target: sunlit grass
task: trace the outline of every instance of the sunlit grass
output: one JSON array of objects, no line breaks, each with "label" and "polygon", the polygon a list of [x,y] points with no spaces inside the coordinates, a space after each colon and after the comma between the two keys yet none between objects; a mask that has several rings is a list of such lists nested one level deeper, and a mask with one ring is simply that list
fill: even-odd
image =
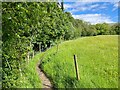
[{"label": "sunlit grass", "polygon": [[[79,39],[67,41],[60,44],[58,52],[56,52],[57,47],[55,46],[50,49],[51,50],[46,51],[47,53],[43,60],[42,64],[42,68],[46,73],[52,81],[55,87],[59,88],[66,87],[88,88],[117,88],[118,86],[118,36],[116,35],[100,35],[102,36],[89,37],[79,38]],[[80,79],[79,81],[76,80],[74,64],[73,55],[76,54],[78,62]]]}]

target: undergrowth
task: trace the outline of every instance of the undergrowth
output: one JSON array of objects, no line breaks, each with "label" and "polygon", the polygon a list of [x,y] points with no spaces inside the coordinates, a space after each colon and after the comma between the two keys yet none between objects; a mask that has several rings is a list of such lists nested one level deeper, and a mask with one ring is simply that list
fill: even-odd
[{"label": "undergrowth", "polygon": [[18,88],[41,88],[41,81],[36,68],[37,68],[37,65],[39,62],[44,53],[39,53],[35,55],[35,57],[30,60],[29,63],[26,63],[26,66],[23,71],[22,76],[18,79],[20,83],[19,84],[17,87]]}]

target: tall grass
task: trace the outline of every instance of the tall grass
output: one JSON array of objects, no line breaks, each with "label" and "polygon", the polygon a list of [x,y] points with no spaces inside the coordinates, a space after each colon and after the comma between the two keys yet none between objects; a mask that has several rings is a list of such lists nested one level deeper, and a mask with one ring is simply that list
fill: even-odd
[{"label": "tall grass", "polygon": [[[52,47],[49,51],[46,51],[46,54],[47,53],[42,62],[42,68],[47,75],[52,81],[54,85],[54,87],[59,88],[71,88],[69,87],[78,88],[117,88],[118,86],[118,36],[116,35],[106,35],[108,36],[103,35],[101,36],[87,37],[81,38],[74,40],[67,41],[60,44],[59,47],[58,51],[56,53],[57,46]],[[73,55],[75,54],[77,55],[79,70],[80,80],[78,81],[76,80],[74,64]]]},{"label": "tall grass", "polygon": [[22,75],[19,79],[19,81],[22,83],[19,83],[18,88],[42,88],[41,85],[42,87],[41,82],[41,81],[36,68],[37,68],[37,65],[42,57],[44,53],[39,53],[37,54],[36,54],[34,58],[32,58],[28,64],[26,62],[26,66],[23,71],[24,71]]}]

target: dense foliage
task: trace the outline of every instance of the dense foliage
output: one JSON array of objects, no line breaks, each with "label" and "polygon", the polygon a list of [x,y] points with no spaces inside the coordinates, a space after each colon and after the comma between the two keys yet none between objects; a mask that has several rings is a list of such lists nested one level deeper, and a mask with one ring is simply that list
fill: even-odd
[{"label": "dense foliage", "polygon": [[115,34],[120,35],[120,24],[118,23],[119,24],[115,24],[111,26],[110,31],[111,36],[112,35],[117,35]]},{"label": "dense foliage", "polygon": [[47,2],[33,3],[28,2],[26,3],[19,3],[15,2],[17,3],[2,3],[2,27],[3,37],[2,35],[3,41],[3,47],[2,49],[3,53],[2,57],[3,63],[3,87],[5,88],[12,87],[16,87],[20,82],[17,81],[18,77],[22,74],[19,73],[23,73],[21,69],[24,69],[24,66],[26,58],[27,53],[32,50],[33,46],[33,45],[29,44],[34,42],[36,43],[38,42],[42,42],[43,49],[44,48],[46,48],[48,44],[53,44],[58,40],[62,38],[63,38],[66,40],[72,38],[72,30],[70,29],[69,28],[71,24],[69,22],[66,15],[57,5],[57,3],[45,3]]},{"label": "dense foliage", "polygon": [[2,8],[1,10],[2,6],[1,1],[0,3],[0,78],[1,82],[0,83],[0,87],[3,87],[1,86],[2,84],[2,28],[1,24],[2,20]]}]

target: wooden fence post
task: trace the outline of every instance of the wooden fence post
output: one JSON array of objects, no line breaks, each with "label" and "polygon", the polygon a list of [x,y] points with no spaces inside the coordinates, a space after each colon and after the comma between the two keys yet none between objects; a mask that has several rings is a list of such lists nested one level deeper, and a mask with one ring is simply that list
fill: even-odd
[{"label": "wooden fence post", "polygon": [[28,58],[28,64],[29,62],[29,58],[30,60],[29,53],[28,51],[27,60]]},{"label": "wooden fence post", "polygon": [[79,70],[77,61],[77,57],[78,56],[74,55],[74,63],[75,65],[76,77],[78,81],[80,79],[79,74]]},{"label": "wooden fence post", "polygon": [[39,44],[39,50],[41,53],[41,41]]},{"label": "wooden fence post", "polygon": [[34,49],[33,51],[33,59],[34,57]]},{"label": "wooden fence post", "polygon": [[59,43],[57,41],[57,45],[56,54],[58,52],[59,48]]},{"label": "wooden fence post", "polygon": [[51,49],[51,45],[50,43],[50,47]]},{"label": "wooden fence post", "polygon": [[22,78],[22,71],[20,66],[20,62],[19,63],[19,67],[20,75]]}]

